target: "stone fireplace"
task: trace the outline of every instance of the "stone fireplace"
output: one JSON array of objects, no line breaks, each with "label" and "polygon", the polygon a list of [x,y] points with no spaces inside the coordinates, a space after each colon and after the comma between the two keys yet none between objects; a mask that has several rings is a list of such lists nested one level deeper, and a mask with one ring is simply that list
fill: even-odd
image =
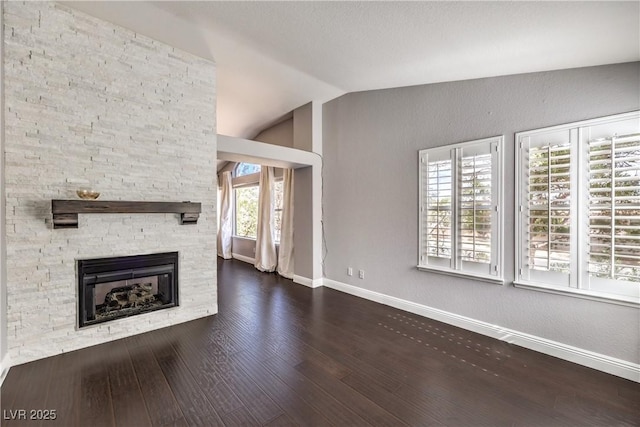
[{"label": "stone fireplace", "polygon": [[80,328],[124,317],[128,317],[152,311],[178,306],[178,252],[81,260],[77,260],[78,279],[78,324]]},{"label": "stone fireplace", "polygon": [[[217,313],[216,258],[216,95],[214,63],[54,2],[9,2],[4,4],[4,120],[6,212],[7,342],[11,364],[18,364],[196,319]],[[113,201],[201,203],[201,212],[197,223],[181,226],[180,213],[104,212],[77,215],[77,228],[54,228],[52,200],[78,200],[76,189],[88,186],[101,193],[96,203]],[[171,262],[142,266],[120,265],[141,255],[173,254]],[[114,264],[99,263],[109,271],[93,271],[92,261],[122,258]],[[79,289],[78,272],[83,272],[84,290]],[[179,283],[169,287],[170,278],[177,280],[179,264]],[[79,297],[82,301],[82,320],[78,317]],[[132,270],[131,277],[123,276],[122,270]]]}]

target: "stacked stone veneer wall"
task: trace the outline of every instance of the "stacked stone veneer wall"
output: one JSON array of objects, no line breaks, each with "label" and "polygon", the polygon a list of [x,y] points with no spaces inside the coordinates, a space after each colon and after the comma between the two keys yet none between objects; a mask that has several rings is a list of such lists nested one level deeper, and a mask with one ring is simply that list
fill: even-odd
[{"label": "stacked stone veneer wall", "polygon": [[[16,364],[127,336],[216,313],[216,199],[215,64],[53,2],[4,3],[5,135],[6,216],[8,320],[7,331],[10,360]],[[179,250],[180,306],[77,330],[76,259],[152,253]],[[86,186],[95,187],[103,200],[190,201],[203,203],[198,225],[180,225],[177,214],[111,214],[79,215],[79,229],[53,229],[51,225],[51,199],[76,198],[75,189]]]}]

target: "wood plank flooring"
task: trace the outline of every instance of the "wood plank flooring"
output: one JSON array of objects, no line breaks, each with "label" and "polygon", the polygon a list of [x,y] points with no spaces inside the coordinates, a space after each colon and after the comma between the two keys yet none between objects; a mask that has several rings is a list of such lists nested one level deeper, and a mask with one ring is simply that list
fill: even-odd
[{"label": "wood plank flooring", "polygon": [[[233,260],[218,262],[219,315],[13,367],[1,389],[2,426],[290,426],[294,425],[337,426],[415,426],[438,425],[461,426],[587,426],[640,425],[640,384],[606,374],[326,288],[309,289],[272,274],[261,274],[248,264]],[[56,420],[43,421],[7,419],[18,410],[56,410]]]}]

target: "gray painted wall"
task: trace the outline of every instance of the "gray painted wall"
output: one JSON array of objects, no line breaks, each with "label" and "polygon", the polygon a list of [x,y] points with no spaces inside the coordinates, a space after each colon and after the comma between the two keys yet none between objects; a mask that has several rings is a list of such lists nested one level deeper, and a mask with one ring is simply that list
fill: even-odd
[{"label": "gray painted wall", "polygon": [[[313,279],[313,239],[312,214],[313,210],[312,195],[312,167],[295,169],[294,176],[294,273],[298,276]],[[298,108],[293,111],[293,148],[312,152],[312,105],[309,103]]]},{"label": "gray painted wall", "polygon": [[312,151],[312,104],[308,103],[298,108],[293,111],[293,148],[308,151]]},{"label": "gray painted wall", "polygon": [[284,121],[266,129],[260,132],[253,140],[266,143],[293,148],[293,119],[288,119]]},{"label": "gray painted wall", "polygon": [[235,237],[235,235],[232,239],[232,253],[235,254],[250,258],[255,258],[256,240],[240,237]]},{"label": "gray painted wall", "polygon": [[313,255],[312,220],[312,167],[298,168],[294,172],[294,274],[306,278],[313,279]]},{"label": "gray painted wall", "polygon": [[[483,79],[348,94],[325,104],[323,133],[324,173],[324,216],[327,256],[325,262],[325,273],[327,278],[501,326],[636,363],[640,363],[640,310],[625,306],[516,288],[512,286],[514,275],[514,132],[527,130],[640,109],[640,62]],[[418,150],[503,134],[505,138],[505,224],[506,282],[503,286],[416,270],[418,239]],[[365,280],[345,274],[348,266],[365,270]]]}]

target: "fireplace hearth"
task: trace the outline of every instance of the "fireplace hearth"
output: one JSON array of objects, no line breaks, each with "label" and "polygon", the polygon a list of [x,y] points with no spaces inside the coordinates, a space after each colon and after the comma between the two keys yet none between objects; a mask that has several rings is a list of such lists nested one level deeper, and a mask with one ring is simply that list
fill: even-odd
[{"label": "fireplace hearth", "polygon": [[78,316],[78,324],[81,328],[90,325],[161,309],[178,306],[178,252],[82,260],[77,260],[79,293]]}]

